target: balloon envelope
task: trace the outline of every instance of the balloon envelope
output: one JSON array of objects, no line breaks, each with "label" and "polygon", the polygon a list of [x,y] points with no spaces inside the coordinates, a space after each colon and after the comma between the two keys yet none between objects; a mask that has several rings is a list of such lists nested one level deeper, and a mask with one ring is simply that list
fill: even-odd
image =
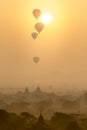
[{"label": "balloon envelope", "polygon": [[43,23],[37,23],[35,24],[35,28],[39,33],[43,30],[44,26]]},{"label": "balloon envelope", "polygon": [[39,57],[33,57],[33,59],[34,63],[38,63],[39,61]]},{"label": "balloon envelope", "polygon": [[38,35],[36,32],[33,32],[31,35],[33,39],[36,39]]},{"label": "balloon envelope", "polygon": [[36,19],[40,16],[41,12],[40,9],[34,9],[33,11],[33,15],[34,15]]}]

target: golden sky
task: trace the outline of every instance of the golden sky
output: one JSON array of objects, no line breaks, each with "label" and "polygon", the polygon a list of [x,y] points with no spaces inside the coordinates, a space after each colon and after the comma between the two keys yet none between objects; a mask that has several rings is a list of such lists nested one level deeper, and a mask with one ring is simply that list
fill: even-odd
[{"label": "golden sky", "polygon": [[[67,0],[44,0],[44,2],[41,0],[13,0],[15,1],[9,0],[0,0],[0,56],[0,86],[24,86],[29,85],[33,86],[39,84],[42,86],[53,85],[59,87],[59,86],[64,87],[73,87],[71,86],[83,87],[87,86],[87,0],[71,0],[73,1]],[[44,25],[44,29],[36,40],[32,40],[31,33],[35,30],[34,26],[37,21],[32,14],[33,9],[38,8],[43,12],[41,13],[47,12],[52,14],[53,18],[52,22],[48,25]],[[37,65],[33,61],[33,56],[37,56],[41,59]]]}]

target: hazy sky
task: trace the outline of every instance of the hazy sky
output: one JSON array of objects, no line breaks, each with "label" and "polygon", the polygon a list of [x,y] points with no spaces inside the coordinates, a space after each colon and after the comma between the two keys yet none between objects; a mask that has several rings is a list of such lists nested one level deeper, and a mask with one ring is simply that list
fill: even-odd
[{"label": "hazy sky", "polygon": [[[35,85],[39,84],[42,86],[47,85],[51,85],[64,87],[68,86],[87,87],[87,0],[71,0],[73,1],[67,0],[43,0],[29,0],[0,0],[0,86],[14,86],[12,87],[18,86]],[[32,40],[31,33],[35,30],[34,25],[37,21],[32,14],[32,10],[36,8],[41,9],[42,13],[45,12],[52,14],[53,20],[49,25],[45,25],[44,29],[36,40]],[[37,65],[33,61],[34,56],[40,57],[40,61]]]}]

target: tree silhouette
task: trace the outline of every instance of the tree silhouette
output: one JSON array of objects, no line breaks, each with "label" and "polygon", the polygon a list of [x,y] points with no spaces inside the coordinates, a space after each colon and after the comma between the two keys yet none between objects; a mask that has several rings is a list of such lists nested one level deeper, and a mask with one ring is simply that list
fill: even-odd
[{"label": "tree silhouette", "polygon": [[55,112],[51,119],[51,125],[54,130],[59,129],[65,129],[68,124],[73,121],[74,121],[74,119],[71,115],[63,113],[56,112],[56,114]]},{"label": "tree silhouette", "polygon": [[66,128],[66,130],[83,130],[81,128],[75,120],[74,122],[70,122]]},{"label": "tree silhouette", "polygon": [[36,117],[31,114],[27,112],[23,112],[19,115],[22,117],[26,120],[36,120]]}]

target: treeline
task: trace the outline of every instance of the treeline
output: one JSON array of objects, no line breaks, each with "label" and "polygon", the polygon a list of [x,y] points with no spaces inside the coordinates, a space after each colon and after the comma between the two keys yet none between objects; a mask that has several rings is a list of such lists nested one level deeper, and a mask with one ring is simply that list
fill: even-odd
[{"label": "treeline", "polygon": [[6,111],[1,109],[0,112],[0,130],[87,130],[87,118],[80,117],[82,116],[78,114],[69,114],[58,112],[54,113],[52,117],[49,120],[45,119],[44,118],[42,114],[41,113],[37,119],[34,115],[33,115],[27,112],[22,112],[22,113],[18,115],[15,113],[10,113]]}]

